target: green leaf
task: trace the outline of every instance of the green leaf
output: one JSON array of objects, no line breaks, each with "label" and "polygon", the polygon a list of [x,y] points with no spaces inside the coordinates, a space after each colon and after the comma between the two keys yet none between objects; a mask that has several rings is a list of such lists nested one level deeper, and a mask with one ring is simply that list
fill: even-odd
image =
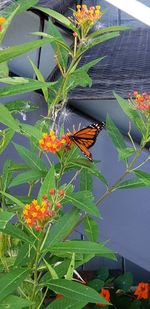
[{"label": "green leaf", "polygon": [[8,223],[3,231],[6,234],[11,235],[11,236],[21,240],[27,243],[31,243],[32,245],[33,240],[33,236],[32,238],[28,236],[25,232],[20,229],[20,228],[13,224],[10,224]]},{"label": "green leaf", "polygon": [[14,309],[18,309],[30,307],[33,303],[29,300],[25,298],[21,298],[19,295],[19,297],[15,295],[10,295],[8,296],[2,301],[0,305],[0,309],[4,309],[8,308],[9,309],[9,308]]},{"label": "green leaf", "polygon": [[0,78],[3,78],[6,77],[4,78],[8,77],[9,73],[8,65],[7,62],[4,62],[0,64]]},{"label": "green leaf", "polygon": [[24,206],[24,204],[18,199],[14,197],[14,196],[2,191],[0,191],[0,195],[1,194],[5,196],[9,199],[15,204],[17,205],[21,208],[25,207]]},{"label": "green leaf", "polygon": [[[61,66],[63,67],[61,68],[65,68],[67,67],[68,57],[69,56],[68,51],[67,52],[65,48],[59,44],[55,43],[55,41],[51,43],[52,47],[54,50],[56,56],[57,56]],[[66,43],[61,33],[58,29],[53,23],[49,18],[49,20],[47,24],[48,30],[48,34],[51,35],[56,38],[60,41],[62,41],[62,43],[66,45],[66,47],[70,49],[68,45]]]},{"label": "green leaf", "polygon": [[125,160],[129,158],[134,152],[135,154],[135,152],[134,148],[128,147],[125,149],[118,149],[119,157],[120,160]]},{"label": "green leaf", "polygon": [[106,185],[107,185],[107,181],[103,175],[102,176],[101,172],[96,166],[94,162],[92,163],[88,160],[85,158],[75,158],[73,161],[72,157],[70,161],[69,160],[68,168],[69,168],[73,169],[71,168],[78,167],[82,169],[82,170],[84,169],[88,171],[91,175],[95,176],[100,180]]},{"label": "green leaf", "polygon": [[0,42],[2,42],[2,40],[3,40],[7,30],[14,17],[18,12],[19,10],[19,6],[18,6],[16,7],[15,7],[14,11],[10,14],[11,15],[7,17],[5,22],[3,26],[3,29],[0,33]]},{"label": "green leaf", "polygon": [[107,33],[95,38],[91,39],[87,45],[87,47],[86,45],[83,49],[82,47],[82,54],[87,50],[90,48],[91,48],[96,45],[108,40],[119,36],[120,35],[119,32],[114,32],[110,33]]},{"label": "green leaf", "polygon": [[95,290],[100,293],[101,288],[104,286],[104,281],[101,280],[97,278],[94,279],[88,282],[88,286],[89,286]]},{"label": "green leaf", "polygon": [[37,8],[36,6],[36,9],[41,11],[45,13],[51,17],[52,17],[60,22],[68,28],[78,33],[78,30],[70,20],[63,15],[51,9],[38,6]]},{"label": "green leaf", "polygon": [[47,170],[47,166],[46,165],[39,157],[35,155],[35,153],[30,151],[23,146],[19,145],[20,144],[13,143],[17,152],[18,152],[21,157],[26,162],[28,166],[36,170],[37,171],[42,172]]},{"label": "green leaf", "polygon": [[29,92],[44,88],[52,88],[50,87],[54,84],[50,82],[43,82],[35,80],[29,79],[23,79],[22,83],[19,82],[20,78],[18,77],[13,77],[11,78],[2,78],[0,79],[0,83],[6,83],[10,84],[10,83],[14,86],[4,87],[0,88],[0,97],[10,96],[20,94]]},{"label": "green leaf", "polygon": [[86,307],[84,306],[88,303],[86,301],[82,302],[84,301],[76,300],[72,301],[72,299],[69,299],[64,297],[60,299],[57,299],[47,306],[46,309],[65,309],[63,308],[68,309],[81,309]]},{"label": "green leaf", "polygon": [[[42,82],[45,82],[44,78],[40,71],[30,58],[29,59],[29,60],[36,75],[38,80]],[[48,91],[47,87],[43,87],[42,90],[46,103],[48,100]]]},{"label": "green leaf", "polygon": [[27,269],[16,269],[12,271],[9,271],[11,272],[5,274],[0,277],[0,287],[1,285],[0,294],[0,301],[2,301],[5,297],[9,295],[16,290],[16,289],[22,282],[27,276],[29,274],[29,270]]},{"label": "green leaf", "polygon": [[129,105],[129,102],[118,95],[114,92],[114,95],[117,101],[124,112],[132,121],[141,133],[143,135],[145,134],[146,130],[144,121],[142,117],[142,116],[139,111],[133,109],[132,106]]},{"label": "green leaf", "polygon": [[126,189],[137,188],[144,187],[146,186],[142,180],[137,177],[133,177],[133,178],[127,180],[123,182],[121,182],[117,188],[118,189]]},{"label": "green leaf", "polygon": [[113,143],[117,150],[118,152],[119,150],[119,154],[125,150],[126,150],[126,145],[123,137],[119,130],[116,126],[112,120],[109,115],[107,115],[106,124],[107,131]]},{"label": "green leaf", "polygon": [[18,11],[19,14],[26,11],[30,8],[37,4],[39,1],[40,0],[28,0],[24,1],[20,0],[17,0],[17,4],[19,4],[19,13]]},{"label": "green leaf", "polygon": [[0,104],[0,122],[5,125],[9,127],[10,128],[15,131],[19,131],[19,125],[18,121],[16,121],[6,107],[1,102]]},{"label": "green leaf", "polygon": [[93,254],[99,256],[108,257],[112,259],[115,259],[115,255],[114,254],[111,250],[106,247],[104,243],[96,243],[89,241],[80,241],[72,240],[74,241],[68,240],[61,243],[57,243],[53,245],[50,246],[50,251],[56,253],[54,254],[62,252],[65,253],[73,253],[73,252],[81,254]]},{"label": "green leaf", "polygon": [[97,278],[102,279],[100,280],[106,281],[108,279],[109,275],[109,270],[107,266],[104,266],[100,267],[100,268],[97,272]]},{"label": "green leaf", "polygon": [[45,194],[48,194],[49,189],[54,188],[55,188],[55,170],[54,165],[52,165],[47,174],[45,178],[38,194],[38,201],[40,204],[42,200],[42,196]]},{"label": "green leaf", "polygon": [[140,181],[142,181],[142,182],[144,185],[149,187],[150,185],[150,174],[142,171],[140,170],[135,170],[134,172]]},{"label": "green leaf", "polygon": [[14,131],[12,130],[13,129],[7,128],[5,129],[0,132],[0,154],[2,154],[4,150],[5,150],[12,139],[14,135]]},{"label": "green leaf", "polygon": [[43,178],[43,173],[39,172],[40,171],[32,170],[34,171],[30,171],[28,172],[22,173],[13,178],[12,182],[10,183],[9,188],[12,187],[22,184],[26,183],[30,183],[34,181],[40,180],[41,178],[42,176]]},{"label": "green leaf", "polygon": [[118,31],[122,31],[131,29],[131,27],[125,26],[109,26],[111,27],[102,28],[96,31],[93,31],[90,35],[89,33],[88,38],[93,38],[102,34],[110,32]]},{"label": "green leaf", "polygon": [[0,211],[0,230],[5,229],[5,228],[7,224],[12,218],[15,214],[8,212],[4,211]]},{"label": "green leaf", "polygon": [[65,279],[70,280],[74,279],[73,278],[73,275],[75,267],[75,253],[72,253],[71,261],[70,262],[69,267],[65,276]]},{"label": "green leaf", "polygon": [[65,238],[72,232],[79,221],[80,217],[80,214],[78,210],[73,208],[73,209],[70,210],[61,217],[59,219],[51,228],[44,244],[43,249],[45,249],[54,244],[57,242],[61,241]]},{"label": "green leaf", "polygon": [[104,298],[100,296],[98,292],[97,292],[91,288],[78,283],[73,281],[62,279],[59,279],[55,280],[50,280],[45,282],[46,285],[51,289],[57,293],[61,294],[67,297],[72,299],[72,301],[75,300],[79,300],[88,303],[88,302],[92,303],[96,303],[99,302],[103,304],[108,304],[108,303]]},{"label": "green leaf", "polygon": [[71,75],[70,73],[68,84],[68,88],[69,90],[73,89],[78,86],[84,87],[93,85],[92,84],[92,80],[87,73],[89,69],[105,58],[106,57],[103,57],[93,60],[79,68],[80,69],[76,69]]},{"label": "green leaf", "polygon": [[128,291],[133,283],[133,278],[132,274],[127,272],[127,273],[124,274],[119,276],[120,277],[116,277],[118,278],[114,280],[114,286],[116,290],[120,289],[124,291]]},{"label": "green leaf", "polygon": [[0,63],[4,62],[21,55],[26,53],[27,52],[36,48],[38,48],[44,45],[45,44],[50,43],[50,39],[42,39],[38,40],[32,41],[19,45],[17,45],[0,50]]},{"label": "green leaf", "polygon": [[25,112],[25,113],[34,111],[35,110],[39,107],[37,106],[35,106],[34,103],[33,103],[29,100],[16,100],[12,101],[5,103],[5,108],[6,106],[8,110],[12,113],[16,113]]},{"label": "green leaf", "polygon": [[96,206],[93,200],[93,196],[91,192],[87,191],[81,191],[79,192],[70,194],[66,194],[65,198],[65,202],[69,203],[74,206],[88,213],[97,217],[100,217],[100,213],[98,208]]},{"label": "green leaf", "polygon": [[87,215],[84,219],[83,223],[84,229],[85,234],[88,240],[91,241],[95,242],[98,241],[99,235],[99,227],[96,221],[92,218],[88,216]]},{"label": "green leaf", "polygon": [[30,137],[34,137],[38,142],[40,140],[42,136],[42,132],[36,127],[28,124],[23,124],[22,122],[21,127],[22,131],[23,129],[23,134],[27,135],[26,134]]},{"label": "green leaf", "polygon": [[44,259],[43,259],[47,269],[48,269],[49,272],[53,280],[54,279],[58,279],[58,277],[57,273],[53,267]]},{"label": "green leaf", "polygon": [[81,169],[80,176],[80,190],[82,191],[86,190],[92,192],[93,186],[92,176],[89,171],[88,171],[85,169]]}]

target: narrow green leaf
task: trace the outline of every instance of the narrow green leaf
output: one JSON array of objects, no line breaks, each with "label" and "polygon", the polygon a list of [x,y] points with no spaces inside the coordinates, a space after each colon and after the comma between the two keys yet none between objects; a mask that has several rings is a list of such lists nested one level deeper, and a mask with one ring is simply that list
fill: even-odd
[{"label": "narrow green leaf", "polygon": [[69,168],[73,169],[71,168],[78,167],[82,169],[82,170],[84,169],[88,171],[91,175],[95,176],[100,180],[106,185],[108,184],[106,179],[105,178],[101,173],[101,172],[96,166],[94,162],[92,163],[85,158],[75,158],[73,161],[72,157],[70,161],[69,160],[68,168]]},{"label": "narrow green leaf", "polygon": [[9,188],[12,187],[22,184],[26,183],[30,183],[34,181],[40,180],[42,178],[40,177],[44,177],[42,176],[45,174],[38,171],[34,170],[32,171],[31,171],[19,174],[15,177],[13,179],[9,186]]},{"label": "narrow green leaf", "polygon": [[93,200],[93,196],[91,192],[87,191],[83,191],[79,192],[70,194],[66,194],[65,198],[65,202],[69,203],[78,208],[88,213],[97,217],[100,217],[100,213],[98,208],[96,206]]},{"label": "narrow green leaf", "polygon": [[4,211],[0,211],[0,230],[5,229],[5,228],[7,224],[15,214],[8,212]]},{"label": "narrow green leaf", "polygon": [[78,30],[72,22],[67,18],[63,15],[51,9],[38,6],[37,8],[36,6],[36,9],[41,11],[52,17],[57,20],[63,24],[68,28],[78,33]]},{"label": "narrow green leaf", "polygon": [[5,103],[5,108],[6,106],[8,110],[12,113],[16,113],[23,112],[28,113],[26,112],[31,112],[37,109],[39,107],[37,106],[29,100],[15,100],[13,101],[12,101]]},{"label": "narrow green leaf", "polygon": [[76,69],[72,74],[70,74],[68,82],[68,90],[74,89],[75,87],[79,86],[84,87],[93,85],[92,84],[92,80],[88,74],[87,73],[90,68],[95,65],[99,62],[105,58],[106,57],[103,57],[93,60],[79,68],[80,69]]},{"label": "narrow green leaf", "polygon": [[86,47],[85,46],[82,50],[82,54],[87,50],[90,48],[91,48],[96,45],[101,43],[110,39],[112,39],[119,36],[120,35],[119,32],[111,32],[113,33],[108,33],[101,35],[98,37],[94,38],[91,40],[89,40],[89,42]]},{"label": "narrow green leaf", "polygon": [[19,131],[19,122],[15,120],[11,114],[5,106],[5,104],[4,106],[1,102],[0,104],[0,123],[1,123],[7,126],[13,130],[15,131]]},{"label": "narrow green leaf", "polygon": [[146,186],[150,186],[150,174],[142,171],[140,170],[135,170],[134,172],[139,179],[141,182],[142,180],[142,183]]},{"label": "narrow green leaf", "polygon": [[35,155],[35,153],[30,151],[23,146],[22,146],[18,144],[13,143],[17,152],[18,152],[21,157],[22,158],[23,158],[25,162],[26,162],[28,166],[36,170],[37,171],[41,171],[39,172],[45,171],[47,170],[47,166],[46,165],[39,157]]},{"label": "narrow green leaf", "polygon": [[0,63],[7,61],[13,58],[21,55],[26,53],[27,52],[36,48],[38,48],[50,42],[50,39],[41,39],[39,40],[32,41],[19,45],[17,45],[0,50]]},{"label": "narrow green leaf", "polygon": [[72,301],[75,300],[79,300],[88,303],[88,302],[92,303],[96,303],[98,302],[104,304],[108,304],[108,302],[104,299],[106,298],[101,297],[98,292],[89,287],[73,281],[62,279],[58,279],[56,280],[50,280],[45,282],[46,285],[51,289],[57,293],[61,294],[67,297],[72,299]]},{"label": "narrow green leaf", "polygon": [[54,279],[58,279],[58,277],[57,273],[53,267],[43,258],[45,264],[53,280]]},{"label": "narrow green leaf", "polygon": [[3,26],[3,29],[0,33],[0,42],[2,42],[2,40],[3,40],[7,30],[10,25],[10,24],[12,21],[14,17],[18,12],[19,10],[19,6],[15,7],[14,11],[10,14],[11,15],[7,17],[5,22]]},{"label": "narrow green leaf", "polygon": [[[47,82],[43,82],[35,80],[29,79],[24,79],[24,82],[22,83],[14,83],[13,86],[5,87],[0,88],[0,97],[10,96],[20,94],[29,92],[44,88],[51,88],[52,85],[53,87],[53,83]],[[19,77],[15,77],[16,78],[2,78],[1,77],[0,82],[5,83],[11,83],[15,80],[20,79]]]},{"label": "narrow green leaf", "polygon": [[[29,60],[36,75],[39,81],[44,82],[45,82],[44,78],[41,72],[40,71],[30,58],[29,59]],[[48,91],[47,87],[43,87],[42,89],[44,97],[46,102],[48,101]]]},{"label": "narrow green leaf", "polygon": [[72,255],[68,270],[65,276],[65,279],[70,280],[74,279],[73,278],[73,275],[75,267],[75,254],[73,251]]},{"label": "narrow green leaf", "polygon": [[101,35],[105,33],[114,32],[115,30],[115,32],[127,30],[131,29],[131,27],[127,26],[109,26],[111,27],[102,28],[96,31],[94,31],[87,37],[92,38],[93,38],[97,36]]},{"label": "narrow green leaf", "polygon": [[12,139],[14,135],[14,131],[12,130],[13,129],[7,128],[5,129],[0,132],[0,154],[2,154],[4,150],[5,150]]},{"label": "narrow green leaf", "polygon": [[129,105],[129,102],[118,95],[114,92],[114,95],[117,101],[124,112],[132,121],[141,133],[143,135],[145,134],[146,130],[144,121],[142,117],[142,116],[139,111],[133,109],[132,106]]},{"label": "narrow green leaf", "polygon": [[108,257],[112,259],[116,259],[114,254],[109,248],[105,247],[104,243],[96,243],[89,241],[80,241],[72,240],[74,241],[68,240],[61,243],[57,243],[51,246],[50,247],[50,251],[56,253],[54,254],[62,252],[63,253],[73,253],[73,252],[81,254],[93,254],[99,256]]},{"label": "narrow green leaf", "polygon": [[80,176],[80,190],[82,191],[86,190],[92,192],[93,188],[93,184],[92,177],[91,173],[85,169],[83,169],[82,171],[81,169]]},{"label": "narrow green leaf", "polygon": [[88,216],[87,215],[84,219],[83,223],[84,229],[84,231],[86,235],[88,240],[91,241],[95,242],[98,241],[99,235],[99,227],[96,221],[92,218]]},{"label": "narrow green leaf", "polygon": [[122,151],[126,150],[126,145],[123,137],[119,130],[116,126],[112,120],[109,115],[107,115],[106,124],[107,131],[113,143],[117,150],[117,151],[121,151],[119,153]]},{"label": "narrow green leaf", "polygon": [[117,188],[118,189],[127,189],[136,188],[145,187],[148,185],[145,185],[143,181],[137,177],[133,177],[133,178],[127,180],[123,182],[121,182]]},{"label": "narrow green leaf", "polygon": [[0,309],[4,309],[8,308],[9,309],[9,308],[14,309],[18,309],[30,307],[30,306],[34,303],[29,300],[28,299],[19,297],[15,295],[10,295],[8,296],[2,301],[0,305]]},{"label": "narrow green leaf", "polygon": [[19,206],[21,208],[25,207],[24,206],[24,204],[18,199],[14,197],[14,196],[2,191],[0,191],[0,195],[1,194],[5,196],[13,202],[13,204],[15,204]]},{"label": "narrow green leaf", "polygon": [[26,135],[26,134],[30,137],[34,137],[35,139],[39,141],[41,139],[42,135],[41,129],[40,131],[37,127],[27,124],[23,124],[22,122],[21,126],[21,130],[23,130],[23,131],[22,133]]},{"label": "narrow green leaf", "polygon": [[73,208],[63,215],[51,228],[48,235],[43,248],[44,250],[57,242],[61,241],[69,235],[74,229],[80,218],[80,214],[78,210]]},{"label": "narrow green leaf", "polygon": [[9,70],[7,62],[4,62],[0,64],[0,78],[3,78],[6,77],[4,78],[8,77],[9,73]]},{"label": "narrow green leaf", "polygon": [[11,235],[11,236],[21,240],[25,242],[26,243],[31,243],[32,245],[33,239],[34,238],[29,237],[25,232],[20,229],[20,228],[13,224],[7,224],[4,230],[3,230],[5,234]]},{"label": "narrow green leaf", "polygon": [[54,188],[55,188],[55,170],[54,165],[52,165],[47,174],[45,178],[38,194],[38,201],[40,204],[42,200],[42,196],[45,194],[48,194],[49,189]]},{"label": "narrow green leaf", "polygon": [[9,271],[11,272],[5,274],[0,277],[0,284],[1,288],[0,291],[0,301],[2,301],[5,297],[9,295],[16,290],[16,289],[22,282],[27,276],[29,274],[29,270],[27,269],[16,269],[12,271]]},{"label": "narrow green leaf", "polygon": [[17,0],[17,4],[19,4],[19,13],[18,11],[19,14],[26,11],[30,8],[36,5],[39,1],[40,0],[27,0],[23,1],[21,0]]},{"label": "narrow green leaf", "polygon": [[129,158],[134,152],[135,154],[135,152],[134,148],[128,147],[125,149],[118,149],[119,156],[120,160],[125,160]]},{"label": "narrow green leaf", "polygon": [[[68,57],[69,55],[68,50],[64,49],[64,46],[62,46],[56,42],[55,44],[55,41],[51,43],[51,45],[54,50],[55,54],[58,58],[59,62],[63,69],[67,67]],[[66,43],[63,37],[58,29],[53,23],[50,18],[47,25],[48,29],[48,34],[51,35],[56,38],[60,41],[62,41],[62,44],[65,44],[66,47],[70,49],[68,45]]]},{"label": "narrow green leaf", "polygon": [[84,306],[88,303],[85,301],[75,300],[69,299],[65,297],[64,297],[60,299],[57,299],[50,304],[45,308],[48,309],[65,309],[63,308],[68,309],[81,309],[86,307]]}]

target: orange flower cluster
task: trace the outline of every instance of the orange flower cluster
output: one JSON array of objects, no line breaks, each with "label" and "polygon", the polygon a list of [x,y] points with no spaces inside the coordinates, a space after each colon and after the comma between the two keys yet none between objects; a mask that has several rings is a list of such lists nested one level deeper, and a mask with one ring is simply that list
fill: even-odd
[{"label": "orange flower cluster", "polygon": [[59,152],[61,148],[65,146],[65,145],[69,143],[69,139],[67,135],[63,135],[60,139],[55,136],[55,132],[52,130],[50,130],[50,133],[43,133],[42,137],[43,138],[39,140],[39,143],[40,147],[42,150],[54,153]]},{"label": "orange flower cluster", "polygon": [[44,225],[48,222],[50,218],[53,218],[56,214],[56,212],[51,209],[51,205],[52,206],[50,202],[44,198],[40,205],[38,205],[38,203],[36,199],[35,199],[30,203],[32,204],[26,204],[24,209],[23,212],[24,218],[27,225],[31,228],[34,226],[36,230],[41,230]]},{"label": "orange flower cluster", "polygon": [[51,220],[57,215],[57,211],[62,207],[62,204],[60,203],[63,198],[65,194],[65,191],[61,188],[58,192],[53,188],[49,190],[49,194],[52,196],[51,199],[53,201],[49,202],[47,194],[43,195],[41,204],[40,206],[35,198],[31,203],[32,204],[26,204],[24,209],[23,212],[24,218],[26,223],[30,228],[35,227],[36,230],[40,230],[44,227],[47,222]]},{"label": "orange flower cluster", "polygon": [[74,14],[76,19],[77,24],[81,26],[85,25],[86,24],[91,25],[95,23],[102,15],[102,12],[100,11],[100,7],[98,4],[96,7],[92,6],[88,8],[87,5],[83,4],[84,5],[77,5],[77,10]]},{"label": "orange flower cluster", "polygon": [[3,28],[2,26],[6,21],[5,17],[1,16],[0,19],[0,32],[2,32]]},{"label": "orange flower cluster", "polygon": [[[102,288],[100,294],[100,296],[104,297],[109,303],[110,300],[110,293],[108,289],[106,289]],[[104,304],[98,303],[96,305],[101,307],[105,307],[108,305]]]},{"label": "orange flower cluster", "polygon": [[149,95],[145,92],[141,94],[137,91],[134,91],[133,94],[130,94],[129,92],[129,97],[133,99],[134,99],[134,104],[136,108],[136,109],[140,110],[144,112],[150,112],[150,95]]},{"label": "orange flower cluster", "polygon": [[150,298],[150,284],[148,283],[140,282],[138,285],[137,289],[135,290],[134,294],[137,298],[139,300],[143,299],[147,299]]}]

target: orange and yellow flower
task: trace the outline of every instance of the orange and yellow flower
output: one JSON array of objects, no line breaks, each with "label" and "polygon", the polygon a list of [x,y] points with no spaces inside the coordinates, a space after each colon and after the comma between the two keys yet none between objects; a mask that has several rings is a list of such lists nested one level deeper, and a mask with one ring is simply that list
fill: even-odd
[{"label": "orange and yellow flower", "polygon": [[54,131],[52,130],[50,130],[50,133],[43,133],[42,137],[43,138],[39,140],[39,144],[41,149],[48,152],[56,153],[60,151],[62,147],[63,147],[67,144],[68,140],[66,135],[64,135],[60,138],[62,139],[57,138]]},{"label": "orange and yellow flower", "polygon": [[140,282],[138,285],[138,286],[135,291],[134,294],[137,298],[139,300],[143,299],[147,299],[150,298],[150,284],[148,283]]},{"label": "orange and yellow flower", "polygon": [[92,6],[88,8],[86,4],[81,4],[83,5],[78,5],[76,6],[77,10],[74,14],[76,22],[79,26],[81,26],[88,25],[88,26],[92,25],[102,16],[102,12],[100,10],[101,7],[99,5],[94,7],[95,6]]},{"label": "orange and yellow flower", "polygon": [[141,111],[146,115],[148,115],[150,112],[150,95],[145,92],[141,93],[137,92],[139,91],[134,91],[133,93],[129,93],[129,98],[130,100],[133,104],[136,109]]},{"label": "orange and yellow flower", "polygon": [[[108,289],[106,289],[102,288],[100,294],[100,296],[104,297],[109,303],[110,300],[110,293]],[[102,307],[108,306],[105,304],[98,303],[95,305]]]},{"label": "orange and yellow flower", "polygon": [[44,199],[42,201],[40,205],[38,203],[36,199],[34,199],[30,204],[26,204],[23,211],[24,218],[26,223],[30,228],[35,227],[36,230],[41,230],[48,221],[53,218],[56,214],[57,213],[53,210],[52,209],[52,205],[48,200]]},{"label": "orange and yellow flower", "polygon": [[0,33],[3,29],[2,25],[6,22],[6,18],[2,16],[0,18]]}]

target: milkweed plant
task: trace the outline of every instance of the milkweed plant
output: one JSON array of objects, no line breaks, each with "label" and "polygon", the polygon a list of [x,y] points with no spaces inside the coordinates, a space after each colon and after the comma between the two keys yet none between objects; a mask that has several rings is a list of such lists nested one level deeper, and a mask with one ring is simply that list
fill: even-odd
[{"label": "milkweed plant", "polygon": [[[88,7],[84,4],[77,6],[75,10],[70,10],[70,17],[66,17],[55,11],[44,7],[35,7],[41,12],[45,13],[49,18],[46,32],[34,32],[32,41],[0,49],[0,80],[1,84],[0,93],[0,98],[12,96],[10,101],[0,105],[0,123],[2,124],[0,134],[0,153],[4,157],[6,148],[11,144],[15,151],[22,158],[22,163],[13,161],[9,152],[9,159],[3,162],[0,179],[0,302],[2,307],[35,309],[44,308],[84,308],[90,303],[107,308],[112,301],[103,289],[98,292],[86,283],[80,275],[79,267],[83,265],[96,256],[116,259],[114,252],[107,247],[106,242],[100,242],[98,237],[99,225],[97,221],[100,216],[98,205],[110,194],[115,190],[150,185],[150,175],[139,169],[147,161],[149,157],[138,165],[136,162],[145,146],[150,141],[150,96],[146,93],[140,94],[137,90],[129,95],[129,100],[125,100],[116,93],[114,95],[121,108],[138,129],[141,134],[141,142],[139,146],[134,143],[130,129],[128,133],[130,141],[130,147],[126,144],[123,137],[110,116],[107,117],[105,127],[125,167],[124,171],[111,187],[93,160],[88,158],[89,148],[83,137],[77,141],[78,131],[66,132],[60,120],[62,113],[67,106],[68,94],[77,87],[91,87],[92,81],[88,73],[89,69],[103,60],[103,56],[80,66],[81,60],[89,49],[96,45],[119,36],[119,32],[128,28],[119,26],[96,29],[95,25],[103,14],[100,6],[95,6]],[[45,81],[43,75],[33,61],[28,58],[37,79],[9,76],[9,70],[8,61],[37,48],[40,48],[46,44],[51,45],[54,51],[58,70],[58,79],[51,81]],[[9,1],[9,6],[5,4],[0,13],[0,35],[1,47],[11,21],[19,14],[36,5],[38,0]],[[17,118],[18,114],[34,113],[35,108],[29,100],[13,99],[13,95],[17,95],[41,89],[47,109],[47,115],[40,115],[38,120],[32,126]],[[56,20],[69,29],[72,39],[72,47],[69,46],[52,20]],[[105,191],[96,202],[92,192],[91,181],[95,177],[100,181],[99,186],[105,186]],[[76,240],[72,234],[82,223],[85,240]],[[14,143],[13,139],[16,134],[27,140],[28,148],[21,144]],[[23,183],[27,186],[26,196],[21,194]],[[80,189],[75,188],[75,179],[80,180]],[[93,145],[99,132],[95,131],[93,138]],[[64,183],[64,173],[69,181]],[[11,194],[14,187],[16,194]],[[89,126],[89,130],[97,126]],[[49,56],[47,63],[51,60]]]}]

